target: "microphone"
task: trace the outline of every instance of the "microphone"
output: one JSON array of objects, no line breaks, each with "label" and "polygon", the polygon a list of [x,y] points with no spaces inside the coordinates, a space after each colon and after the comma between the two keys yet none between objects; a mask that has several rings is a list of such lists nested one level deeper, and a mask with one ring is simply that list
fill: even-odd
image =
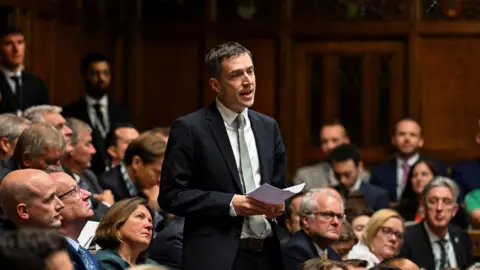
[{"label": "microphone", "polygon": [[439,4],[439,0],[433,0],[430,6],[428,7],[427,12],[428,13],[434,9],[436,5],[437,5]]}]

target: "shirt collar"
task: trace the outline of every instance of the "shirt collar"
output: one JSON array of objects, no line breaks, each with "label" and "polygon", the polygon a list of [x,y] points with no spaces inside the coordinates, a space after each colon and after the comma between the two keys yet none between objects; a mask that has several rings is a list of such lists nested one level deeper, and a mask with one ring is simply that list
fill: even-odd
[{"label": "shirt collar", "polygon": [[11,78],[13,76],[21,77],[22,73],[22,69],[20,69],[16,72],[13,72],[3,67],[0,67],[1,71],[4,73],[7,78]]},{"label": "shirt collar", "polygon": [[85,100],[86,100],[88,106],[92,107],[96,104],[98,104],[102,106],[108,106],[108,96],[105,94],[102,98],[98,99],[96,99],[88,95],[85,96]]},{"label": "shirt collar", "polygon": [[77,251],[79,250],[79,248],[80,244],[76,241],[68,237],[66,237],[67,240],[70,245]]},{"label": "shirt collar", "polygon": [[[429,227],[427,223],[428,222],[423,222],[424,227],[427,233],[429,239],[432,244],[436,243],[437,242],[443,239],[441,239],[436,235],[433,232]],[[450,241],[450,236],[448,230],[447,233],[444,238],[444,240],[449,241]]]},{"label": "shirt collar", "polygon": [[328,255],[328,249],[322,250],[321,247],[314,242],[313,243],[317,251],[319,256],[325,253],[326,254]]},{"label": "shirt collar", "polygon": [[355,183],[350,190],[350,192],[357,191],[359,190],[362,183],[362,180],[359,178],[358,178]]},{"label": "shirt collar", "polygon": [[[232,127],[234,121],[239,114],[229,109],[217,99],[216,100],[216,105],[225,123],[230,127]],[[248,122],[248,110],[246,107],[241,113],[245,118]]]},{"label": "shirt collar", "polygon": [[410,167],[412,166],[419,160],[420,156],[418,153],[417,153],[405,161],[405,160],[398,157],[397,158],[397,163],[399,167],[403,167],[401,166],[406,162]]}]

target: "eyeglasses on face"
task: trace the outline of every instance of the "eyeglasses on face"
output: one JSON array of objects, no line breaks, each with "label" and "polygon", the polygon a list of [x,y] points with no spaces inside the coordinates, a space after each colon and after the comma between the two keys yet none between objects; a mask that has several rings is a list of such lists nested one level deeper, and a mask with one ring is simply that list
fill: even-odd
[{"label": "eyeglasses on face", "polygon": [[387,227],[382,226],[381,228],[380,226],[380,231],[384,234],[388,236],[392,236],[393,235],[398,239],[403,239],[404,233],[399,231],[395,231],[394,229]]},{"label": "eyeglasses on face", "polygon": [[328,221],[328,222],[333,220],[336,217],[339,221],[343,221],[345,218],[345,214],[341,213],[343,214],[332,212],[314,212],[309,214],[312,214],[310,215],[320,216],[323,220]]},{"label": "eyeglasses on face", "polygon": [[58,199],[62,199],[60,198],[67,196],[75,197],[79,196],[80,192],[80,189],[78,185],[75,186],[75,187],[58,196],[57,195]]}]

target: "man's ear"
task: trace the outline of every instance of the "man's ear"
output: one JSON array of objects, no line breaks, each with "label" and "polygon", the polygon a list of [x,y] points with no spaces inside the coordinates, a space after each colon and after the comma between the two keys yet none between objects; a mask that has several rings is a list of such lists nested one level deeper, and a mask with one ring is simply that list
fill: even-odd
[{"label": "man's ear", "polygon": [[107,148],[107,152],[112,159],[116,159],[117,157],[116,150],[115,152],[116,148],[115,146],[110,146]]},{"label": "man's ear", "polygon": [[9,152],[10,146],[11,148],[11,144],[10,142],[7,138],[3,137],[1,138],[0,139],[0,150],[4,153],[5,153]]},{"label": "man's ear", "polygon": [[22,219],[24,220],[28,220],[29,218],[29,213],[27,205],[24,203],[19,203],[16,208],[18,216]]},{"label": "man's ear", "polygon": [[21,163],[23,163],[18,165],[23,166],[27,168],[33,167],[32,165],[33,161],[31,157],[26,153],[23,153],[22,155],[22,159]]},{"label": "man's ear", "polygon": [[132,160],[132,164],[131,164],[133,169],[136,170],[138,170],[139,167],[143,165],[143,163],[142,159],[138,156],[134,155]]},{"label": "man's ear", "polygon": [[209,80],[209,84],[210,88],[214,90],[217,94],[219,93],[221,88],[220,85],[219,81],[218,80],[214,78],[210,78]]}]

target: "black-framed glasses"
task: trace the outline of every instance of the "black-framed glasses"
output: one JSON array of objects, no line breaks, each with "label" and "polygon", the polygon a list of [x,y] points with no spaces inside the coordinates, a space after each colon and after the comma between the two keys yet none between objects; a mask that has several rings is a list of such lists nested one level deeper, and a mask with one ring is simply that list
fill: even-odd
[{"label": "black-framed glasses", "polygon": [[309,213],[313,215],[319,216],[326,221],[330,222],[331,221],[336,217],[339,221],[343,221],[345,218],[345,214],[341,214],[333,212],[316,212],[312,213]]},{"label": "black-framed glasses", "polygon": [[396,231],[391,228],[382,226],[381,228],[380,226],[380,231],[384,234],[388,236],[392,236],[393,235],[398,239],[403,239],[404,233],[402,232]]},{"label": "black-framed glasses", "polygon": [[78,185],[75,186],[75,187],[56,197],[59,199],[63,198],[61,197],[70,196],[74,197],[78,196],[79,193],[80,195],[80,189]]}]

